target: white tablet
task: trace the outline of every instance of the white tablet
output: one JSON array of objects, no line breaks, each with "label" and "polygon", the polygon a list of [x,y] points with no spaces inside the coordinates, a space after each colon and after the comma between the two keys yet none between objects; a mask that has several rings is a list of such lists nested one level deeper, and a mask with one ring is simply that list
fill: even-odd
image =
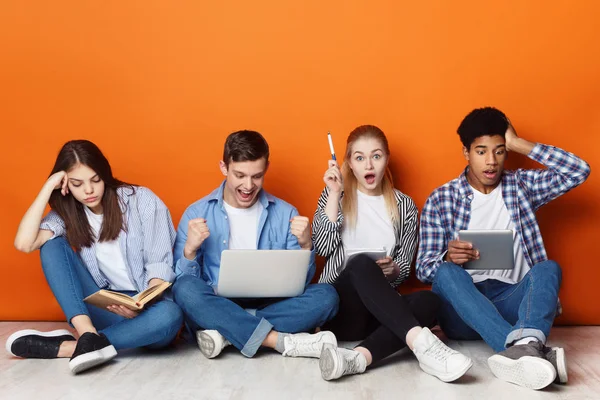
[{"label": "white tablet", "polygon": [[364,255],[375,261],[385,258],[387,255],[387,251],[383,248],[377,249],[361,248],[359,249],[349,249],[345,250],[345,254],[344,265],[346,265],[351,259],[360,254]]}]

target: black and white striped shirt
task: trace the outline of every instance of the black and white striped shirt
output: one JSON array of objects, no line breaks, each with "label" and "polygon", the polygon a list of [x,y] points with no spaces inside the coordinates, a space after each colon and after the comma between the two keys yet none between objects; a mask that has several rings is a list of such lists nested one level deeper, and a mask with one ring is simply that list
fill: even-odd
[{"label": "black and white striped shirt", "polygon": [[[320,195],[317,208],[314,215],[312,227],[315,250],[317,254],[326,257],[325,267],[320,276],[319,282],[332,284],[337,280],[343,269],[345,253],[342,242],[342,232],[343,216],[340,205],[336,222],[330,221],[325,212],[329,191],[327,186]],[[391,256],[400,269],[400,275],[390,284],[395,287],[408,278],[411,264],[417,247],[418,210],[414,202],[410,197],[395,189],[394,192],[399,212],[400,220],[394,227],[396,241]]]}]

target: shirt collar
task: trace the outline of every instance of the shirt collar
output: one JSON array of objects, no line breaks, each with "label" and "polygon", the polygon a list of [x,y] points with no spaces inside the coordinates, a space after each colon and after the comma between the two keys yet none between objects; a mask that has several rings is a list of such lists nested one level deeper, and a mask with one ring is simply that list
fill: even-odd
[{"label": "shirt collar", "polygon": [[[220,208],[223,208],[224,199],[223,196],[226,180],[224,180],[217,189],[215,189],[212,193],[208,195],[208,201],[212,202],[216,201]],[[258,195],[258,200],[265,209],[269,206],[270,203],[275,203],[276,198],[267,192],[262,188]]]}]

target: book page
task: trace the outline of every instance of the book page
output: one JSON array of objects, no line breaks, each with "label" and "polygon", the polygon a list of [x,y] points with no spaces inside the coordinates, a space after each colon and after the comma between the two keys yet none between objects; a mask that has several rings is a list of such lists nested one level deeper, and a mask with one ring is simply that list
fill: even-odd
[{"label": "book page", "polygon": [[134,300],[140,303],[145,304],[153,299],[158,296],[169,287],[171,286],[171,282],[162,282],[162,283],[149,288],[137,294],[134,298]]},{"label": "book page", "polygon": [[125,294],[107,290],[100,290],[92,294],[84,299],[85,303],[91,304],[100,308],[106,309],[107,306],[112,305],[122,305],[132,310],[137,311],[142,309],[136,305],[136,301],[131,297]]}]

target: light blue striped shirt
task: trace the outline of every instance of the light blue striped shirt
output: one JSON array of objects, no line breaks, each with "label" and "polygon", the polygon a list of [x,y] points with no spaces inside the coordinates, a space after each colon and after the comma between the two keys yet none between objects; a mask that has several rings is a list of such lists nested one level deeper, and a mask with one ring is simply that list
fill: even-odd
[{"label": "light blue striped shirt", "polygon": [[[166,206],[150,189],[134,185],[135,191],[130,187],[124,186],[116,189],[127,230],[122,230],[118,237],[119,246],[126,264],[129,278],[135,285],[138,292],[146,289],[150,280],[154,278],[159,278],[166,281],[173,282],[175,278],[172,249],[175,240],[176,234],[169,210]],[[79,253],[83,261],[99,288],[110,288],[110,283],[100,270],[96,259],[95,244],[91,246],[82,248]],[[64,220],[53,210],[42,220],[40,228],[54,232],[53,238],[66,235]]]}]

